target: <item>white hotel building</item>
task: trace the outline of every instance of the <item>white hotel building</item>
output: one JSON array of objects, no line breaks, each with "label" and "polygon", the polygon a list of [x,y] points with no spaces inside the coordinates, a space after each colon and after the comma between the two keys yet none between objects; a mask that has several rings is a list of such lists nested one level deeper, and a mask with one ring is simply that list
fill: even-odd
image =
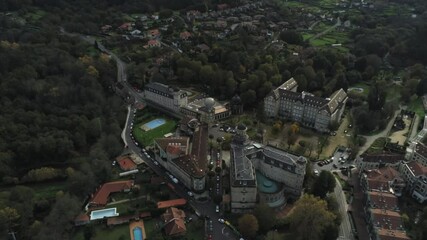
[{"label": "white hotel building", "polygon": [[297,93],[298,83],[292,78],[291,78],[266,96],[264,100],[264,111],[267,117],[285,119],[298,122],[304,126],[314,129],[321,132],[329,132],[329,129],[332,123],[338,123],[344,111],[346,102],[348,98],[346,92],[342,89],[338,90],[332,94],[330,98],[323,98],[317,97],[312,94],[307,92]]}]

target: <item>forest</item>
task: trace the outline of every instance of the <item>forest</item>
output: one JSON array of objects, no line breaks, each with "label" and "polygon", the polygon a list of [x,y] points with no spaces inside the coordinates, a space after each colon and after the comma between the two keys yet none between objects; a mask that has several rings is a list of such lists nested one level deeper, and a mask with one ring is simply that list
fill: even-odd
[{"label": "forest", "polygon": [[[99,184],[111,178],[111,159],[121,152],[123,146],[120,139],[121,128],[125,120],[125,102],[113,93],[112,88],[116,75],[115,63],[91,46],[79,39],[61,35],[59,31],[60,25],[68,31],[97,36],[100,27],[106,24],[116,25],[122,22],[124,13],[152,12],[167,9],[185,11],[191,9],[204,9],[206,2],[153,0],[144,1],[94,0],[6,0],[0,2],[1,13],[12,12],[25,17],[23,22],[4,14],[0,14],[0,111],[0,178],[1,184],[0,235],[4,236],[9,228],[19,233],[19,239],[67,239],[72,228],[70,221],[80,209],[82,200]],[[326,97],[339,88],[346,89],[361,82],[372,88],[367,95],[350,94],[349,106],[353,113],[353,118],[361,133],[379,129],[401,101],[406,103],[415,97],[427,94],[427,44],[427,23],[426,4],[422,1],[414,1],[418,7],[419,16],[415,20],[397,16],[384,17],[379,19],[367,14],[353,20],[359,27],[350,32],[352,44],[348,52],[315,48],[305,41],[298,29],[289,28],[280,32],[279,38],[289,46],[282,51],[258,49],[253,36],[243,29],[239,30],[235,41],[218,41],[206,35],[197,36],[196,43],[205,43],[213,46],[209,52],[184,55],[173,54],[168,64],[177,77],[170,79],[160,73],[146,74],[151,65],[146,63],[160,53],[156,49],[137,54],[120,39],[113,39],[104,45],[119,49],[121,55],[132,59],[129,68],[130,81],[141,87],[150,80],[168,83],[188,85],[196,83],[201,89],[220,99],[227,99],[236,94],[240,95],[247,111],[254,109],[271,90],[290,77],[294,77],[299,85],[299,91],[308,91],[318,96]],[[403,69],[401,98],[390,101],[385,88],[394,79],[384,72],[398,75]],[[38,194],[34,187],[35,183],[60,183],[58,192],[46,196]],[[297,22],[296,13],[291,9],[283,9],[280,16],[292,25]],[[44,11],[43,15],[36,19],[27,16],[38,11]],[[298,57],[293,54],[295,49],[301,50]],[[219,2],[211,1],[207,5],[214,5]],[[225,1],[232,5],[238,2]]]},{"label": "forest", "polygon": [[[125,119],[124,102],[112,92],[111,87],[116,75],[115,63],[111,61],[108,56],[99,53],[91,46],[78,39],[59,35],[55,26],[44,26],[39,29],[24,29],[2,19],[1,23],[0,44],[0,78],[1,94],[0,109],[2,113],[0,117],[0,174],[2,193],[2,203],[0,229],[2,237],[7,235],[5,231],[11,228],[18,232],[19,239],[30,239],[29,235],[38,237],[32,239],[67,239],[62,236],[70,227],[70,220],[74,218],[82,200],[99,184],[110,178],[111,159],[121,152],[123,146],[120,139],[121,127]],[[34,183],[61,182],[60,195],[39,196],[32,187]],[[51,234],[50,228],[59,229],[58,234]],[[65,218],[59,216],[65,213]]]}]

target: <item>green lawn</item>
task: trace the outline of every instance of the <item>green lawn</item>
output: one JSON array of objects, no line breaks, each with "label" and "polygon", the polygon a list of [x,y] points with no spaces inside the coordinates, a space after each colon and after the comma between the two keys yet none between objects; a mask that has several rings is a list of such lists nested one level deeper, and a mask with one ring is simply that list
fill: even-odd
[{"label": "green lawn", "polygon": [[[131,239],[130,238],[129,224],[125,224],[117,226],[116,226],[109,228],[107,226],[103,225],[94,225],[95,232],[95,236],[90,239],[93,240],[117,240],[121,238],[127,240]],[[84,240],[84,234],[83,236],[84,228],[85,227],[80,227],[76,232],[73,238],[71,239],[76,240]]]},{"label": "green lawn", "polygon": [[412,101],[408,104],[408,106],[407,110],[412,111],[414,111],[419,117],[424,118],[425,112],[424,113],[424,108],[422,103],[422,99],[418,97],[418,98]]},{"label": "green lawn", "polygon": [[[135,122],[133,130],[133,134],[137,141],[144,146],[147,146],[153,144],[153,139],[162,137],[166,134],[174,131],[176,127],[176,121],[173,120],[167,117],[163,114],[159,114],[151,111],[147,108],[141,111],[137,111],[135,118]],[[146,123],[157,118],[161,118],[167,120],[164,124],[156,128],[146,131],[142,130],[140,127]]]},{"label": "green lawn", "polygon": [[31,185],[28,187],[31,187],[35,192],[35,194],[36,198],[40,199],[44,198],[45,199],[52,199],[56,197],[56,193],[65,189],[66,189],[66,184],[65,180],[60,182],[55,182],[43,183]]}]

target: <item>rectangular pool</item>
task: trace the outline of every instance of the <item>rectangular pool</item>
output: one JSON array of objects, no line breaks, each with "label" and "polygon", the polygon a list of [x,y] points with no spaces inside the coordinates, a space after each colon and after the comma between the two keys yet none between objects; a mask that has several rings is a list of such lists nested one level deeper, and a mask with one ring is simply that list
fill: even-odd
[{"label": "rectangular pool", "polygon": [[148,131],[152,129],[156,128],[162,125],[166,122],[165,119],[155,119],[151,121],[147,123],[146,123],[140,127],[144,130],[147,131]]},{"label": "rectangular pool", "polygon": [[134,236],[134,240],[143,240],[143,238],[142,229],[139,227],[135,227],[133,230]]},{"label": "rectangular pool", "polygon": [[106,218],[110,217],[114,217],[119,215],[119,213],[117,213],[117,209],[115,208],[107,208],[109,209],[96,210],[91,212],[90,216],[90,220],[94,220]]}]

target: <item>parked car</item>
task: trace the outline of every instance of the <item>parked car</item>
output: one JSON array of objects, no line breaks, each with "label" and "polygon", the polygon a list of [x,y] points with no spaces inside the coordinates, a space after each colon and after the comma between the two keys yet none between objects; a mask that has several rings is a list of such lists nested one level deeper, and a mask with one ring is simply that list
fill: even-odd
[{"label": "parked car", "polygon": [[225,222],[224,219],[220,218],[219,217],[218,222],[223,223]]},{"label": "parked car", "polygon": [[219,213],[220,210],[219,205],[216,205],[216,210],[215,208],[216,213]]},{"label": "parked car", "polygon": [[314,169],[314,173],[317,177],[319,175],[319,171],[316,169]]}]

